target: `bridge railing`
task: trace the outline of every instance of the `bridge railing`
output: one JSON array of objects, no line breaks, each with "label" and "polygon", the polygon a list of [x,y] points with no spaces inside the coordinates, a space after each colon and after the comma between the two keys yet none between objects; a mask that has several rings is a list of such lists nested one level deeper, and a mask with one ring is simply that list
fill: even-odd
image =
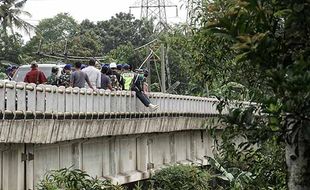
[{"label": "bridge railing", "polygon": [[[41,112],[56,113],[61,113],[70,112],[68,113],[109,112],[117,113],[124,112],[153,112],[149,108],[145,107],[136,97],[134,92],[128,91],[109,91],[100,89],[95,91],[91,89],[79,88],[71,88],[59,87],[48,85],[38,85],[19,82],[8,82],[0,81],[0,110],[3,111]],[[161,107],[156,112],[164,113],[168,112],[173,113],[194,113],[217,114],[216,105],[218,101],[216,99],[190,96],[176,95],[160,93],[150,93],[149,95],[150,99],[153,104],[157,104]]]}]

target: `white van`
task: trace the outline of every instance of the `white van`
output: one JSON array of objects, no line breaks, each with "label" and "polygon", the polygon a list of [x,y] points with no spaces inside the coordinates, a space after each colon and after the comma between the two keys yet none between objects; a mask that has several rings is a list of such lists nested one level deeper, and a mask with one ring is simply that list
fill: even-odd
[{"label": "white van", "polygon": [[[63,69],[65,65],[66,64],[38,64],[38,69],[44,73],[46,77],[46,78],[51,75],[51,72],[53,67],[59,67],[58,76],[60,76]],[[21,82],[23,82],[26,75],[31,69],[30,66],[32,65],[23,65],[19,67],[12,78],[12,81]]]}]

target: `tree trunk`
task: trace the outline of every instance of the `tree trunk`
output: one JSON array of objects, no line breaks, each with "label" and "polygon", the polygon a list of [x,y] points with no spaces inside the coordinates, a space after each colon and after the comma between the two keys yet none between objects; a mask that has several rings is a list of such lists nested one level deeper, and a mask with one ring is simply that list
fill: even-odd
[{"label": "tree trunk", "polygon": [[310,190],[310,133],[310,122],[306,122],[303,124],[307,123],[307,125],[301,126],[301,128],[298,133],[297,135],[296,133],[295,139],[296,140],[292,139],[293,143],[292,144],[288,143],[286,145],[286,161],[288,169],[288,186],[289,190]]}]

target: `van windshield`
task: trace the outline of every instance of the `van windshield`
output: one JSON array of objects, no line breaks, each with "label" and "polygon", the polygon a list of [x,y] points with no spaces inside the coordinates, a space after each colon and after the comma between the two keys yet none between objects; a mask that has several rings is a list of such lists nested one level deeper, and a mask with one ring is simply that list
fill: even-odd
[{"label": "van windshield", "polygon": [[[31,69],[30,67],[22,67],[20,68],[19,68],[13,78],[13,81],[19,82],[23,82],[26,75]],[[46,78],[51,75],[51,73],[52,67],[48,66],[39,66],[39,70],[43,72],[45,74]]]}]

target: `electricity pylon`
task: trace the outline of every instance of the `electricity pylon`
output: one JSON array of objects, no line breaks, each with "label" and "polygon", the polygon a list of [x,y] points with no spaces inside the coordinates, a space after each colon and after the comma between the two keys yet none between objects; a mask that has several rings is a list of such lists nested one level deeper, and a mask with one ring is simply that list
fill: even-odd
[{"label": "electricity pylon", "polygon": [[166,0],[139,0],[141,1],[137,1],[135,5],[129,7],[131,13],[131,9],[139,8],[140,10],[140,19],[146,18],[148,20],[154,19],[154,20],[156,23],[156,30],[158,31],[162,31],[162,30],[167,28],[167,19],[166,8],[175,8],[176,10],[176,16],[178,16],[178,9],[177,5],[174,5],[169,2]]}]

